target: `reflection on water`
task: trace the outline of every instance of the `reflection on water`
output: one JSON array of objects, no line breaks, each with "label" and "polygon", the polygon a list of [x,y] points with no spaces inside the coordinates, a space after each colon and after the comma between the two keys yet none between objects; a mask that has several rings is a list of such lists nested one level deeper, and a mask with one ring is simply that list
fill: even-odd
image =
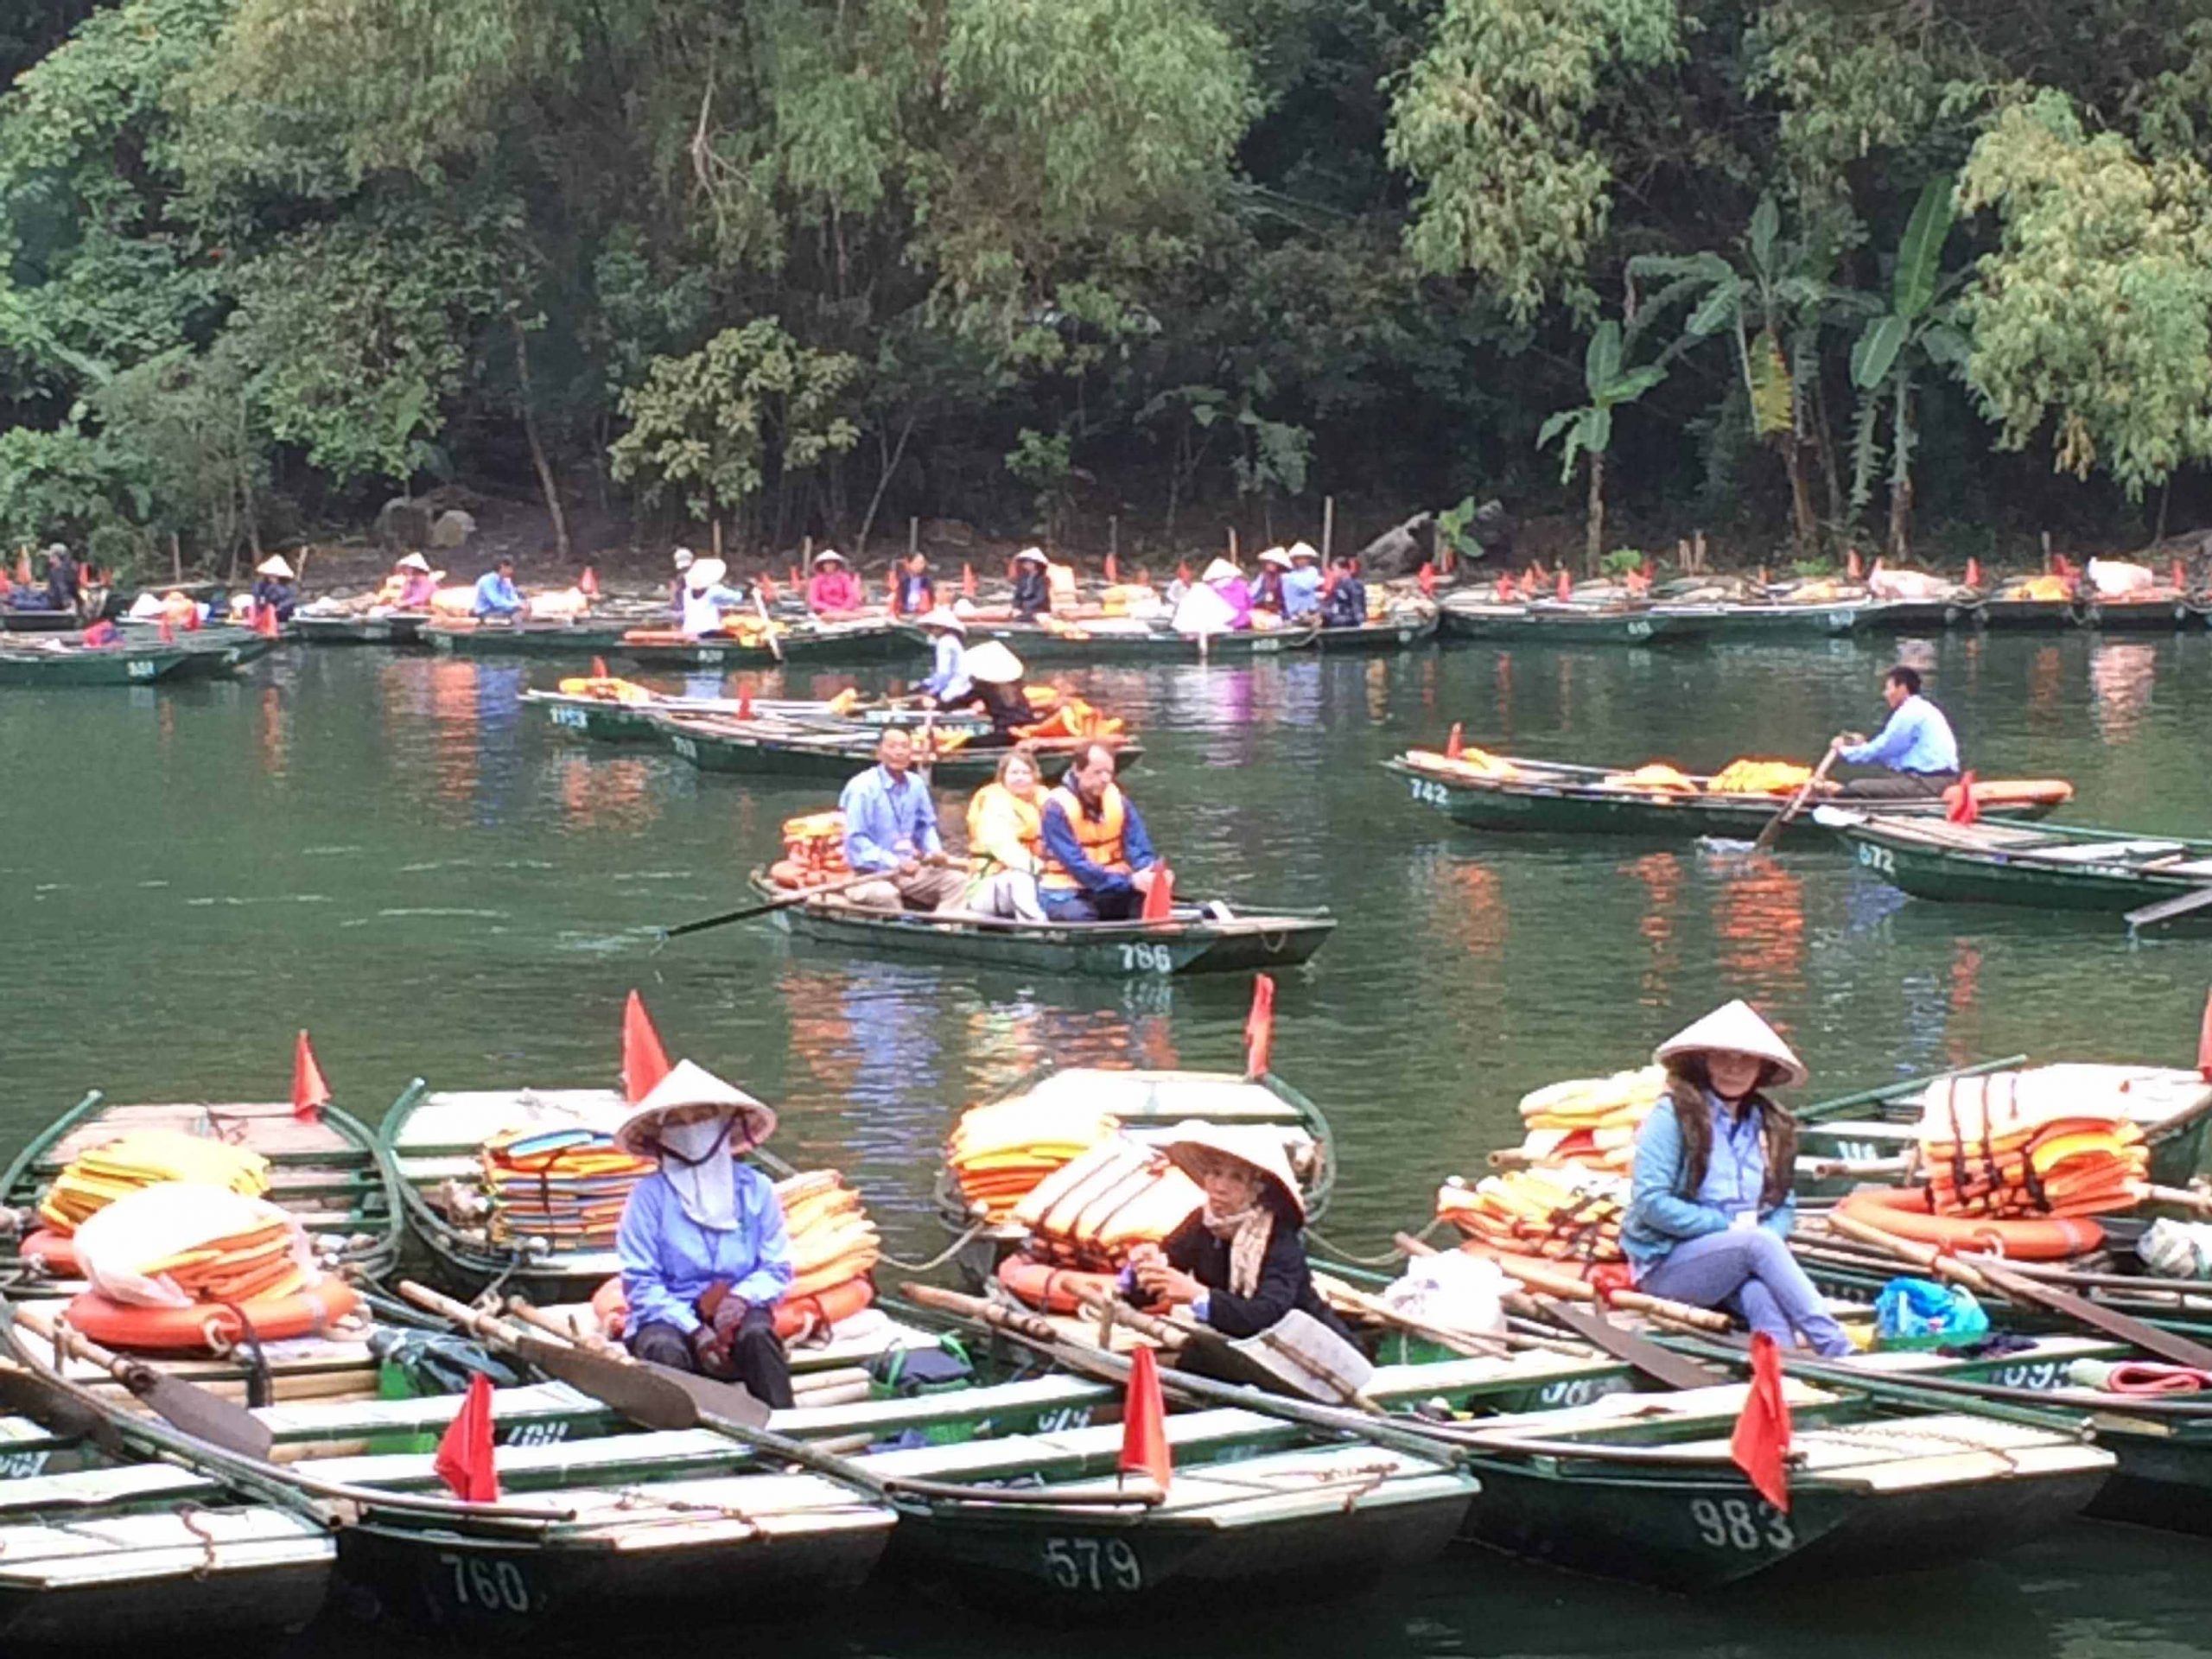
[{"label": "reflection on water", "polygon": [[2152,702],[2158,673],[2158,649],[2151,644],[2100,640],[2091,652],[2089,681],[2099,732],[2108,744],[2128,741],[2134,734]]}]

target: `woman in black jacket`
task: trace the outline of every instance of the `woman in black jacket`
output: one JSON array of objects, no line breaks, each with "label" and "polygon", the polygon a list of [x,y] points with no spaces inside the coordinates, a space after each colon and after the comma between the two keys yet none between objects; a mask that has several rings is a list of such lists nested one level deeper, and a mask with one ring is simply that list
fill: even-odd
[{"label": "woman in black jacket", "polygon": [[1192,1122],[1181,1126],[1163,1150],[1205,1193],[1204,1206],[1159,1245],[1141,1244],[1132,1252],[1128,1278],[1157,1299],[1190,1306],[1194,1317],[1229,1338],[1250,1337],[1274,1325],[1295,1307],[1346,1337],[1351,1335],[1321,1300],[1300,1239],[1306,1211],[1279,1137],[1260,1128]]}]

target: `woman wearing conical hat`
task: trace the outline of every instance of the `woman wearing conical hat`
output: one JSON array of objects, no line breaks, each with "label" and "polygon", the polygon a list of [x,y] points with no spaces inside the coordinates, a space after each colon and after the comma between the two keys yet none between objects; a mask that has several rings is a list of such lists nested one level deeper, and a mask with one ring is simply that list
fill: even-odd
[{"label": "woman wearing conical hat", "polygon": [[795,1278],[791,1246],[773,1184],[741,1157],[772,1135],[777,1119],[769,1107],[687,1060],[674,1067],[614,1130],[613,1141],[626,1153],[657,1160],[659,1167],[632,1187],[619,1226],[616,1243],[628,1310],[624,1338],[639,1358],[741,1383],[772,1408],[792,1404],[788,1361],[774,1326],[774,1308]]},{"label": "woman wearing conical hat", "polygon": [[1808,1069],[1768,1023],[1740,999],[1714,1011],[1659,1046],[1655,1056],[1669,1074],[1669,1090],[1638,1130],[1623,1244],[1640,1291],[1694,1306],[1731,1312],[1787,1347],[1797,1339],[1824,1356],[1847,1354],[1853,1347],[1785,1243],[1796,1214],[1791,1188],[1796,1142],[1796,1122],[1763,1091],[1774,1085],[1802,1084]]},{"label": "woman wearing conical hat", "polygon": [[257,580],[251,593],[255,607],[265,607],[274,611],[278,623],[289,622],[298,602],[296,573],[289,563],[278,555],[270,555],[256,567]]},{"label": "woman wearing conical hat", "polygon": [[1296,1307],[1348,1338],[1350,1334],[1325,1303],[1313,1282],[1300,1236],[1306,1217],[1304,1203],[1279,1136],[1258,1126],[1219,1124],[1193,1120],[1179,1125],[1163,1151],[1202,1190],[1202,1208],[1158,1245],[1139,1244],[1123,1272],[1124,1288],[1139,1287],[1158,1299],[1189,1306],[1195,1319],[1231,1338],[1252,1336],[1274,1325]]}]

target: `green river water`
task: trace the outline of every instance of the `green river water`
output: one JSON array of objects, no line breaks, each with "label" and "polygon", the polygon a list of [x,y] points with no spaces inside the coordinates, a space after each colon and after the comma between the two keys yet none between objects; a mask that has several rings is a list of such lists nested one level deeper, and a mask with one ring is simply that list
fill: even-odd
[{"label": "green river water", "polygon": [[[1239,1062],[1248,982],[1102,985],[852,959],[793,947],[764,925],[730,927],[653,950],[652,928],[744,903],[743,874],[773,851],[781,819],[828,801],[807,785],[753,790],[661,756],[572,741],[515,699],[563,671],[365,651],[291,649],[233,683],[174,690],[10,693],[0,709],[0,1133],[13,1145],[95,1085],[118,1099],[270,1099],[287,1088],[292,1033],[307,1027],[340,1102],[371,1119],[416,1074],[443,1088],[611,1083],[624,994],[642,989],[668,1043],[776,1103],[786,1157],[846,1171],[904,1256],[944,1243],[927,1205],[938,1143],[955,1115],[1053,1054],[1064,1062],[1229,1067]],[[1323,1105],[1338,1131],[1344,1174],[1321,1232],[1362,1254],[1428,1218],[1437,1183],[1519,1136],[1512,1103],[1536,1084],[1640,1063],[1656,1040],[1729,996],[1752,998],[1787,1032],[1815,1071],[1808,1098],[2001,1053],[2189,1064],[2212,963],[2201,939],[2130,944],[2116,923],[1910,903],[1822,848],[1754,861],[1739,847],[1517,841],[1454,830],[1377,764],[1462,721],[1470,743],[1608,766],[1663,758],[1702,772],[1743,753],[1812,757],[1834,730],[1879,722],[1878,677],[1895,653],[1921,664],[1981,775],[2066,776],[2080,791],[2068,819],[2163,833],[2204,830],[2212,638],[1955,637],[1660,652],[1452,649],[1402,658],[1046,676],[1134,720],[1149,753],[1128,783],[1185,894],[1332,906],[1343,925],[1314,965],[1279,987],[1274,1069]],[[2205,1649],[2202,1542],[2088,1524],[1976,1568],[1832,1592],[1681,1601],[1461,1554],[1364,1600],[1205,1637],[1210,1649],[1430,1655],[1953,1653],[2158,1656]],[[915,1607],[874,1605],[772,1638],[799,1650],[891,1656],[1107,1649]],[[764,691],[827,696],[842,679],[803,673]],[[308,1651],[382,1648],[351,1634],[309,1638]]]}]

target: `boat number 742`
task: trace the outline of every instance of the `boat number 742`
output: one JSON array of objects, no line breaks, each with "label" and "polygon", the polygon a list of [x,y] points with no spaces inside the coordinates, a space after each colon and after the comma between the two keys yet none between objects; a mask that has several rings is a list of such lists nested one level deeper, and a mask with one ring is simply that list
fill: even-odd
[{"label": "boat number 742", "polygon": [[1132,1546],[1120,1539],[1049,1537],[1043,1541],[1043,1563],[1052,1583],[1060,1589],[1077,1592],[1135,1592],[1143,1588],[1141,1560]]},{"label": "boat number 742", "polygon": [[1133,944],[1121,946],[1123,972],[1170,974],[1173,968],[1173,952],[1166,944]]},{"label": "boat number 742", "polygon": [[1857,859],[1861,866],[1880,874],[1888,874],[1895,873],[1894,855],[1890,849],[1872,842],[1861,842],[1857,849]]},{"label": "boat number 742", "polygon": [[1710,1548],[1750,1552],[1764,1549],[1789,1550],[1797,1542],[1788,1516],[1767,1503],[1740,1498],[1718,1499],[1701,1497],[1691,1502],[1690,1513],[1701,1542]]},{"label": "boat number 742", "polygon": [[1414,800],[1440,807],[1446,805],[1449,798],[1447,790],[1441,784],[1421,779],[1409,779],[1411,796]]}]

